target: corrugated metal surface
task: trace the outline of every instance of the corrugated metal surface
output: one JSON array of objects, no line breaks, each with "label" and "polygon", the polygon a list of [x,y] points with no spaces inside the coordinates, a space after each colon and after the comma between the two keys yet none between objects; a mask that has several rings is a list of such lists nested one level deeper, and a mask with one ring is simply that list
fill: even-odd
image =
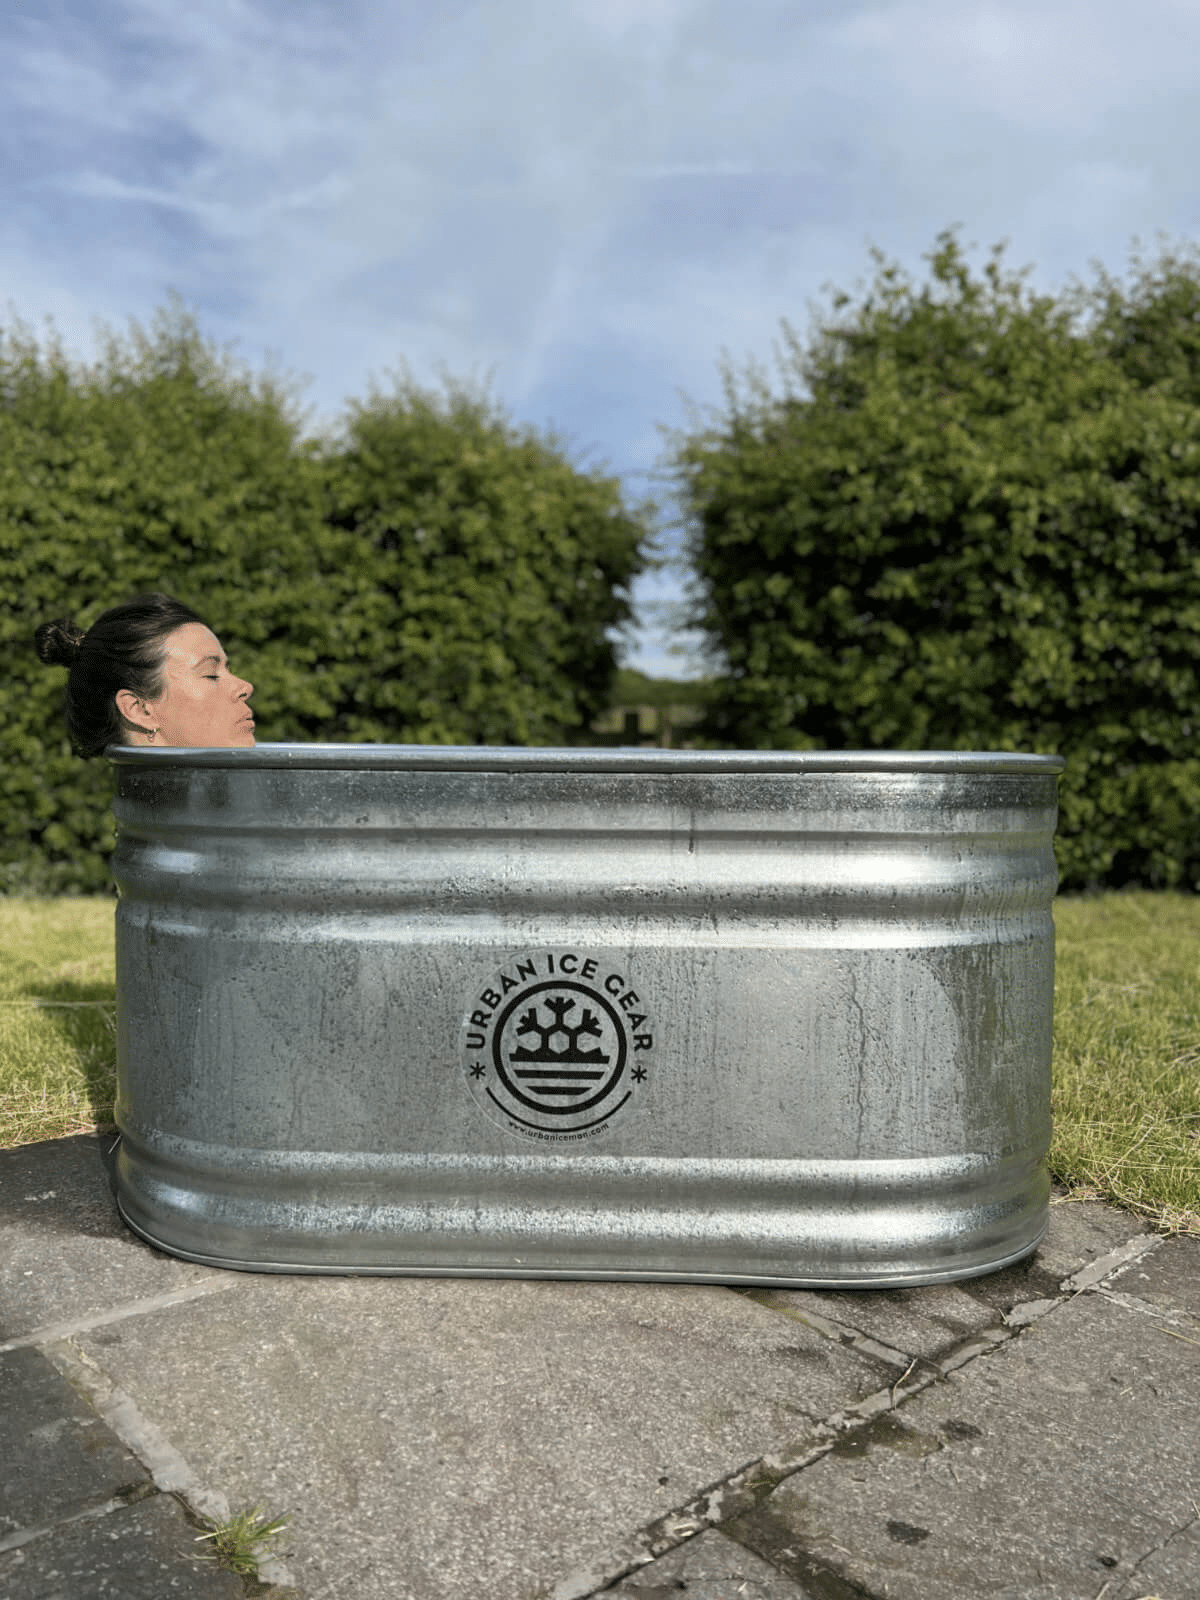
[{"label": "corrugated metal surface", "polygon": [[269,745],[247,750],[112,750],[118,770],[119,1203],[133,1226],[169,1251],[206,1261],[271,1270],[603,1276],[834,1285],[926,1283],[988,1270],[1032,1249],[1046,1223],[1056,757],[957,752],[769,753]]}]

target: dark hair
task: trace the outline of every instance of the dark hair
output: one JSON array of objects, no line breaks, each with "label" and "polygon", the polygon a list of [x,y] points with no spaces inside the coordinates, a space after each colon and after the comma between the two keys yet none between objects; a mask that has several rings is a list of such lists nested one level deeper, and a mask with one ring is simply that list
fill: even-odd
[{"label": "dark hair", "polygon": [[190,608],[162,593],[145,593],[104,612],[85,633],[66,618],[41,624],[34,633],[37,653],[44,664],[67,666],[66,713],[68,732],[75,747],[84,757],[101,753],[108,744],[117,743],[129,725],[116,708],[115,697],[120,690],[129,690],[140,699],[155,699],[162,691],[162,672],[166,637],[181,625],[203,621]]}]

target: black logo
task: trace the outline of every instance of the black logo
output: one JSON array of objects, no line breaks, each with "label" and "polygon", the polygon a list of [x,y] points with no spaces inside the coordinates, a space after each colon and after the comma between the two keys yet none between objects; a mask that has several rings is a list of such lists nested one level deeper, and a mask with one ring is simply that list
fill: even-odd
[{"label": "black logo", "polygon": [[654,1039],[644,1000],[625,972],[608,960],[572,951],[553,951],[521,956],[498,971],[472,1004],[464,1024],[463,1039],[467,1083],[478,1105],[509,1130],[537,1140],[578,1141],[606,1131],[648,1079]]}]

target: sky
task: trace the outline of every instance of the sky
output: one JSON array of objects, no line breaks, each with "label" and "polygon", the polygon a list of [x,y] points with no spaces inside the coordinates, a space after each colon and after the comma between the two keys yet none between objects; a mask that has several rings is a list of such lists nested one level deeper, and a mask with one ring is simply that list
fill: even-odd
[{"label": "sky", "polygon": [[[862,284],[875,246],[920,278],[937,232],[955,224],[980,261],[999,240],[1039,289],[1059,289],[1095,261],[1122,272],[1133,240],[1200,238],[1194,152],[1200,145],[1200,0],[856,0],[186,0],[0,0],[0,319],[52,320],[70,351],[87,356],[99,322],[145,321],[176,292],[207,334],[256,368],[268,362],[304,379],[315,426],[334,421],[344,402],[401,367],[426,384],[442,375],[488,383],[516,420],[555,428],[583,463],[620,473],[634,496],[654,487],[668,430],[721,401],[721,360],[770,362],[782,317],[804,330],[826,287]],[[682,580],[672,569],[638,582],[639,627],[625,645],[628,664],[677,678],[698,670],[686,636],[672,626]]]}]

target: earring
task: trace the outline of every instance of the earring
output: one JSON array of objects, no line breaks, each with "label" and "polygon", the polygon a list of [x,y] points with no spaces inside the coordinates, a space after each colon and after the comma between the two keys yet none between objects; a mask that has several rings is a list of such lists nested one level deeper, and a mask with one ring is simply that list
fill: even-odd
[{"label": "earring", "polygon": [[157,728],[152,728],[148,730],[148,742],[153,743],[156,736],[160,730]]}]

